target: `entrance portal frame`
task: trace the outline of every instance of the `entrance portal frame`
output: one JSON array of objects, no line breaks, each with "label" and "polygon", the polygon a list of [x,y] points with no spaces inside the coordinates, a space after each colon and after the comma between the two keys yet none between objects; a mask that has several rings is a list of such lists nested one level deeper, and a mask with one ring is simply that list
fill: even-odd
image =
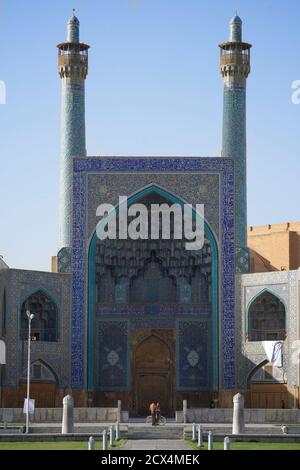
[{"label": "entrance portal frame", "polygon": [[100,158],[75,158],[73,170],[73,220],[72,243],[72,326],[71,385],[73,389],[83,389],[88,388],[88,325],[86,321],[88,310],[89,282],[87,274],[88,270],[88,261],[89,241],[86,229],[88,196],[87,192],[87,174],[92,173],[133,172],[137,173],[170,172],[178,173],[184,172],[197,173],[218,173],[220,180],[220,231],[218,243],[219,252],[218,257],[220,265],[218,272],[219,292],[219,340],[220,352],[217,359],[220,366],[219,384],[218,388],[229,389],[235,387],[235,342],[234,321],[235,279],[234,218],[234,172],[233,162],[230,158],[170,157],[114,157],[102,157]]}]

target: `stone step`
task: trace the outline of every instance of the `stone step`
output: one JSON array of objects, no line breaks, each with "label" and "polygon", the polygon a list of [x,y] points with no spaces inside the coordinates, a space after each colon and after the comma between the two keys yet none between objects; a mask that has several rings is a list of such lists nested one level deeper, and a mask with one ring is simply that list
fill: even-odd
[{"label": "stone step", "polygon": [[182,439],[183,435],[183,430],[181,427],[177,428],[166,427],[162,426],[153,427],[151,426],[147,426],[143,427],[139,426],[140,427],[128,427],[128,439],[136,440],[143,439],[170,439],[175,440]]}]

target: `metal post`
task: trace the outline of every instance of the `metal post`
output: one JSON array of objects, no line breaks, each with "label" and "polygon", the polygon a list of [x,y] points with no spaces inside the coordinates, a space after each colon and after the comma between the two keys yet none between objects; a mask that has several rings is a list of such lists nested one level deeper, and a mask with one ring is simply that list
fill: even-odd
[{"label": "metal post", "polygon": [[120,427],[118,421],[115,426],[115,440],[119,440],[120,438]]},{"label": "metal post", "polygon": [[113,426],[110,426],[110,446],[113,446],[114,440],[114,431]]},{"label": "metal post", "polygon": [[196,441],[196,425],[197,424],[193,423],[192,428],[192,441]]},{"label": "metal post", "polygon": [[199,424],[198,427],[198,447],[201,447],[203,444],[203,437],[201,424]]},{"label": "metal post", "polygon": [[209,431],[208,434],[208,450],[213,450],[213,436],[212,431]]},{"label": "metal post", "polygon": [[29,409],[30,389],[30,367],[31,359],[30,361],[31,347],[31,322],[34,317],[34,314],[30,314],[30,313],[29,309],[28,311],[27,309],[26,314],[28,318],[28,351],[27,372],[27,394],[26,425],[26,433],[29,433]]},{"label": "metal post", "polygon": [[121,404],[121,400],[118,400],[117,407],[117,422],[120,423],[121,421],[121,413],[122,413],[121,409],[122,405]]},{"label": "metal post", "polygon": [[187,400],[183,400],[183,423],[186,424],[187,422]]}]

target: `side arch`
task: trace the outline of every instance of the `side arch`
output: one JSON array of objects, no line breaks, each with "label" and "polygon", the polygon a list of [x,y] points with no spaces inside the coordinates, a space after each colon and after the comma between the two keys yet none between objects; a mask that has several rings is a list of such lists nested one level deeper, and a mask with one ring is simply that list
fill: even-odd
[{"label": "side arch", "polygon": [[284,305],[285,309],[287,309],[286,301],[276,292],[271,289],[267,287],[265,287],[254,296],[250,301],[247,306],[247,314],[251,306],[257,299],[258,298],[265,293],[269,293],[271,295],[275,297]]},{"label": "side arch", "polygon": [[56,306],[58,310],[58,303],[57,299],[45,288],[43,287],[39,287],[29,292],[24,296],[23,296],[21,301],[21,305],[30,297],[36,294],[36,293],[41,292],[45,295],[56,305]]},{"label": "side arch", "polygon": [[[264,288],[259,292],[256,295],[249,303],[246,310],[246,334],[249,341],[268,340],[268,338],[260,339],[255,339],[255,335],[253,332],[253,328],[252,321],[255,314],[254,310],[255,306],[263,296],[269,296],[272,300],[277,302],[278,306],[281,310],[278,314],[279,320],[280,318],[280,313],[284,320],[281,319],[282,326],[278,329],[279,335],[280,337],[272,339],[276,340],[285,340],[285,333],[287,330],[287,309],[286,302],[275,292],[268,288]],[[263,336],[264,330],[267,334],[267,327],[265,330],[261,329],[261,333]]]},{"label": "side arch", "polygon": [[[31,380],[30,383],[30,397],[35,400],[35,408],[53,408],[56,404],[56,397],[59,386],[59,378],[53,367],[46,361],[39,358],[33,360],[30,365]],[[26,395],[27,391],[27,368],[25,368],[19,381],[19,396],[20,404],[22,407],[22,401]]]},{"label": "side arch", "polygon": [[[18,325],[19,334],[22,339],[26,339],[27,335],[26,336],[27,323],[25,327],[26,319],[24,322],[24,317],[27,306],[26,305],[29,301],[29,300],[35,296],[42,294],[46,300],[53,304],[55,313],[55,321],[53,327],[49,328],[49,332],[46,332],[44,338],[39,341],[46,341],[55,342],[59,340],[60,334],[60,312],[58,304],[56,300],[46,289],[42,288],[37,288],[28,294],[21,300],[19,312]],[[34,329],[35,323],[37,319],[33,319],[32,324],[32,329]]]}]

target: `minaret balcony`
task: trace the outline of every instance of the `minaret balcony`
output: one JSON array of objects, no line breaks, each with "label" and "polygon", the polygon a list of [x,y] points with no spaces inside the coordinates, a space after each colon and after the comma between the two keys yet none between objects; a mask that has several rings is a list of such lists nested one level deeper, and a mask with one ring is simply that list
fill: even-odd
[{"label": "minaret balcony", "polygon": [[221,66],[230,65],[245,65],[249,66],[250,64],[250,57],[248,54],[234,53],[224,53],[226,54],[221,54],[220,60],[220,64]]},{"label": "minaret balcony", "polygon": [[81,66],[88,67],[88,57],[87,55],[83,55],[76,53],[71,53],[67,54],[59,55],[58,59],[59,69],[60,67],[69,66]]}]

